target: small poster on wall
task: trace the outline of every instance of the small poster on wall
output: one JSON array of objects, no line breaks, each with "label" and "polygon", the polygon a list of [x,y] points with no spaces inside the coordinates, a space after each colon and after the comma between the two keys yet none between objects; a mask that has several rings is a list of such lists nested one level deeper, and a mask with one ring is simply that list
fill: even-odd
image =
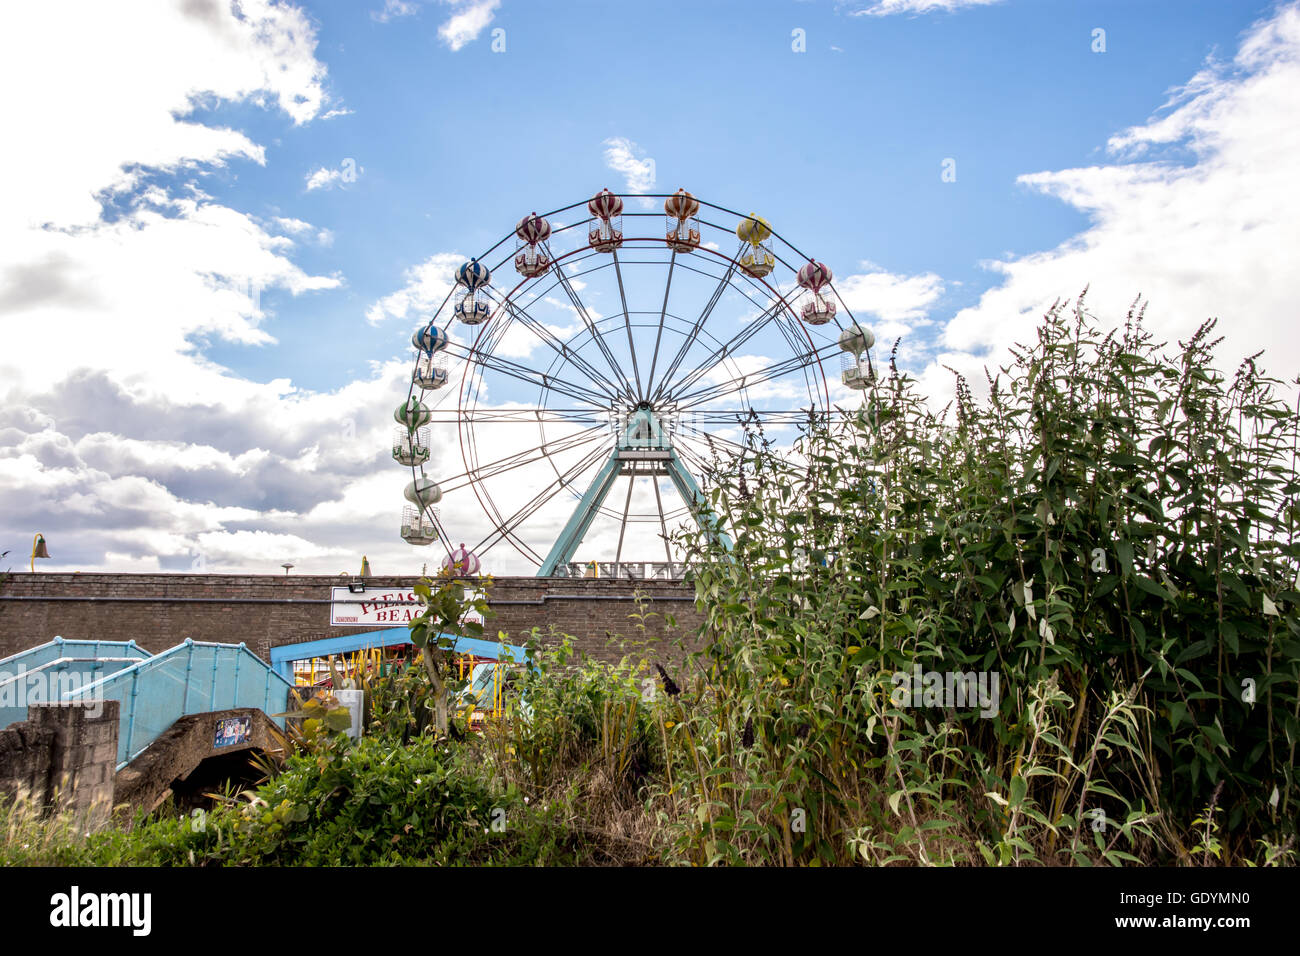
[{"label": "small poster on wall", "polygon": [[217,722],[214,738],[214,749],[235,745],[247,741],[251,735],[252,725],[252,719],[250,715],[241,717],[222,719]]}]

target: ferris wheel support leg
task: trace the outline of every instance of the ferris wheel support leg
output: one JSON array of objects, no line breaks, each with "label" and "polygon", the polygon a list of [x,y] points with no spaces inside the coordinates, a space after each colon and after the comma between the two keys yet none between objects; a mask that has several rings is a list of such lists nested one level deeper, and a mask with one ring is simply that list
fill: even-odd
[{"label": "ferris wheel support leg", "polygon": [[668,460],[668,473],[676,489],[688,506],[698,525],[711,541],[720,545],[726,551],[731,552],[732,543],[728,535],[708,519],[701,511],[707,500],[692,475],[682,464],[674,448]]},{"label": "ferris wheel support leg", "polygon": [[612,487],[619,474],[619,452],[615,451],[593,481],[537,572],[538,577],[554,576],[558,566],[569,563]]}]

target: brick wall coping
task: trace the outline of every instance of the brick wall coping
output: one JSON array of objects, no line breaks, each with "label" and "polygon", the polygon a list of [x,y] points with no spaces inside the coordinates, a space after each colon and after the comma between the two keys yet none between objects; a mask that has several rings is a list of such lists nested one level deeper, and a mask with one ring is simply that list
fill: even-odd
[{"label": "brick wall coping", "polygon": [[[0,601],[67,602],[124,603],[163,603],[174,604],[197,603],[234,604],[360,604],[375,603],[373,598],[367,601],[346,599],[340,600],[305,598],[176,597],[168,595],[146,597],[132,596],[0,595]],[[634,601],[635,595],[545,594],[536,599],[493,599],[488,602],[492,605],[541,605],[551,601],[575,600],[582,601]],[[694,595],[654,595],[647,598],[654,601],[696,601]],[[384,604],[397,606],[416,605],[418,601],[388,601]]]},{"label": "brick wall coping", "polygon": [[[67,573],[11,573],[7,584],[19,593],[0,593],[0,601],[27,602],[218,604],[238,605],[267,604],[329,605],[369,603],[359,598],[339,600],[296,596],[185,596],[185,589],[295,590],[345,586],[350,579],[337,575],[275,575],[205,574]],[[690,586],[679,580],[639,580],[556,577],[497,577],[492,579],[496,593],[519,591],[541,592],[535,597],[513,598],[489,598],[493,606],[539,606],[551,601],[635,601],[634,591],[641,590],[650,601],[694,602],[694,595],[679,593]],[[375,576],[364,579],[371,589],[411,587],[426,578],[414,576]],[[128,586],[131,593],[106,594],[101,591],[116,586]],[[138,593],[151,585],[159,587],[158,594]],[[572,593],[552,593],[552,589],[572,589]],[[101,593],[67,593],[82,589]],[[475,584],[483,578],[465,578]],[[413,602],[393,601],[399,605]]]}]

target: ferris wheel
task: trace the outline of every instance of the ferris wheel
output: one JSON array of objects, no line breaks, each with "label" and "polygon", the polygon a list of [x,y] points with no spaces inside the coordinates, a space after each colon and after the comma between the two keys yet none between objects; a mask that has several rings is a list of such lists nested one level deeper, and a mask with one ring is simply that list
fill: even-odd
[{"label": "ferris wheel", "polygon": [[[727,529],[701,523],[701,479],[721,457],[744,452],[744,432],[757,426],[776,445],[791,440],[801,422],[834,413],[836,400],[873,382],[872,332],[857,324],[832,284],[831,268],[799,252],[756,213],[742,214],[679,191],[667,196],[619,195],[605,189],[588,200],[524,216],[502,240],[455,270],[453,286],[434,315],[411,338],[416,353],[406,401],[396,409],[392,458],[412,471],[399,533],[412,546],[439,544],[448,552],[443,565],[477,574],[480,559],[496,549],[506,570],[531,566],[539,576],[679,577],[682,569],[673,534],[685,522],[728,547]],[[663,212],[628,208],[661,200]]]}]

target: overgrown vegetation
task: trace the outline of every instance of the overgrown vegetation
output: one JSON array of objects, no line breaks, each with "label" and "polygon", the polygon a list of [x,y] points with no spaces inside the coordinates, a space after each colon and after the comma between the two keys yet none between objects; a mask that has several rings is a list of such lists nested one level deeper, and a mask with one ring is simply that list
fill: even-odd
[{"label": "overgrown vegetation", "polygon": [[[683,710],[674,770],[702,810],[686,829],[682,845],[700,862],[764,858],[782,862],[955,861],[1030,862],[1294,860],[1297,814],[1296,747],[1300,739],[1300,628],[1297,624],[1297,416],[1249,357],[1229,382],[1211,369],[1211,322],[1166,357],[1132,312],[1122,332],[1102,334],[1080,306],[1056,307],[979,404],[958,376],[952,423],[932,414],[897,367],[868,392],[862,413],[840,428],[810,425],[800,444],[807,466],[796,472],[752,433],[743,469],[713,491],[715,508],[739,531],[731,559],[698,547],[692,563],[713,644],[696,662],[701,688]],[[992,716],[901,695],[893,674],[921,672],[997,674],[1001,692]],[[808,818],[804,832],[790,832],[798,810]]]},{"label": "overgrown vegetation", "polygon": [[[224,796],[201,818],[167,817],[85,837],[20,805],[0,812],[0,862],[192,864],[852,864],[1295,865],[1297,853],[1296,749],[1300,734],[1296,455],[1300,414],[1276,396],[1279,385],[1247,358],[1229,380],[1212,370],[1211,323],[1171,352],[1144,332],[1138,310],[1118,332],[1103,334],[1080,305],[1048,313],[1034,343],[990,381],[984,402],[958,376],[955,403],[937,416],[895,366],[865,393],[862,412],[804,428],[793,456],[775,454],[771,437],[751,429],[743,456],[717,459],[707,517],[733,528],[733,550],[684,535],[707,641],[694,653],[638,645],[616,665],[580,657],[569,642],[533,638],[506,717],[473,735],[454,711],[458,690],[437,637],[473,609],[461,582],[436,580],[419,592],[431,609],[416,628],[426,664],[367,680],[368,736],[352,744],[325,720],[286,739],[286,753],[256,790]],[[628,628],[644,637],[647,611],[639,607]]]}]

